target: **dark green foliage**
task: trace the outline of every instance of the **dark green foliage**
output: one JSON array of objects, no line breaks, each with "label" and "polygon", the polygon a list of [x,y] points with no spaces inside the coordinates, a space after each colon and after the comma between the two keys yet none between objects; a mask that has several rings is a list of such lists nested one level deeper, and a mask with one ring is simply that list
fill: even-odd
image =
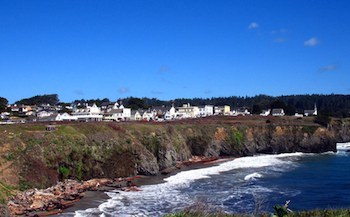
[{"label": "dark green foliage", "polygon": [[20,100],[15,103],[20,105],[22,104],[25,105],[40,105],[44,104],[55,105],[59,103],[58,95],[56,94],[52,94],[48,95],[38,95],[33,97]]},{"label": "dark green foliage", "polygon": [[13,195],[14,195],[16,188],[14,186],[8,185],[5,183],[1,181],[0,182],[0,204],[6,204],[7,200],[5,199],[7,198]]},{"label": "dark green foliage", "polygon": [[286,105],[286,107],[284,109],[286,115],[290,115],[290,116],[295,114],[296,112],[296,108],[292,105]]},{"label": "dark green foliage", "polygon": [[8,104],[8,100],[6,98],[0,97],[0,112],[6,111],[7,106]]},{"label": "dark green foliage", "polygon": [[228,136],[229,136],[229,141],[232,147],[240,147],[243,143],[244,137],[244,133],[240,129],[232,128]]},{"label": "dark green foliage", "polygon": [[102,99],[96,98],[98,99],[91,99],[85,100],[86,99],[76,100],[72,103],[76,104],[80,104],[79,103],[83,105],[86,104],[93,105],[91,104],[96,104],[97,106],[101,106],[103,102],[104,103],[110,103],[110,100],[107,98]]},{"label": "dark green foliage", "polygon": [[29,182],[23,179],[20,179],[19,182],[19,186],[18,186],[20,191],[23,191],[31,188],[32,186]]},{"label": "dark green foliage", "polygon": [[287,105],[283,102],[279,100],[275,100],[277,101],[272,102],[270,107],[271,109],[280,108],[285,108],[286,106]]},{"label": "dark green foliage", "polygon": [[276,205],[273,207],[275,211],[274,214],[279,217],[283,217],[288,216],[288,212],[289,213],[286,207],[282,205]]},{"label": "dark green foliage", "polygon": [[302,132],[305,133],[306,133],[310,135],[314,134],[318,127],[316,126],[303,126],[302,128]]},{"label": "dark green foliage", "polygon": [[260,114],[262,111],[261,107],[259,106],[261,105],[254,104],[252,110],[252,114]]},{"label": "dark green foliage", "polygon": [[133,109],[131,110],[144,109],[148,108],[144,100],[140,98],[132,97],[129,97],[122,101],[124,101],[124,105],[127,107]]},{"label": "dark green foliage", "polygon": [[62,165],[62,166],[59,167],[59,173],[61,174],[63,179],[69,178],[68,177],[70,173],[70,170],[66,167]]},{"label": "dark green foliage", "polygon": [[315,117],[314,122],[321,125],[322,126],[327,127],[331,120],[332,119],[328,116],[324,115],[317,115],[319,116]]},{"label": "dark green foliage", "polygon": [[83,167],[83,163],[81,162],[77,162],[75,166],[76,166],[75,175],[78,180],[82,180],[83,174],[83,170],[82,172]]}]

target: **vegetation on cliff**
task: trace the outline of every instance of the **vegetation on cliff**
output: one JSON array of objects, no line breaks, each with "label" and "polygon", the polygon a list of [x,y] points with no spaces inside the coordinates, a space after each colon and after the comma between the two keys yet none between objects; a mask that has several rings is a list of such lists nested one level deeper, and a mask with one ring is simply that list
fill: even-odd
[{"label": "vegetation on cliff", "polygon": [[69,178],[80,180],[87,180],[93,178],[111,178],[131,176],[137,174],[154,175],[165,169],[175,167],[179,161],[185,161],[194,156],[216,157],[221,156],[244,156],[262,153],[301,152],[316,152],[335,151],[335,142],[350,141],[349,120],[335,120],[326,128],[314,123],[312,118],[302,120],[294,118],[270,118],[270,123],[266,123],[267,118],[243,117],[215,117],[167,123],[66,123],[58,125],[56,131],[46,131],[45,125],[35,124],[0,126],[0,193],[3,202],[15,189],[24,190],[30,188],[44,188],[54,185],[57,181]]}]

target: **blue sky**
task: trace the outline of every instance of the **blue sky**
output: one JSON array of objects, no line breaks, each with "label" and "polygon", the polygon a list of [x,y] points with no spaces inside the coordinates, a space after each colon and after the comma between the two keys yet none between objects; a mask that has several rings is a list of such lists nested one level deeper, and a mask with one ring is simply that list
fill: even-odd
[{"label": "blue sky", "polygon": [[103,0],[90,1],[66,0],[54,1],[0,0],[0,73],[2,80],[0,87],[0,96],[7,98],[11,102],[36,95],[57,93],[62,101],[70,102],[75,99],[108,98],[112,100],[129,96],[168,99],[187,97],[250,96],[258,94],[278,95],[299,94],[350,94],[350,40],[350,1],[346,0],[329,1],[317,0],[264,1],[208,0],[142,0],[137,1]]}]

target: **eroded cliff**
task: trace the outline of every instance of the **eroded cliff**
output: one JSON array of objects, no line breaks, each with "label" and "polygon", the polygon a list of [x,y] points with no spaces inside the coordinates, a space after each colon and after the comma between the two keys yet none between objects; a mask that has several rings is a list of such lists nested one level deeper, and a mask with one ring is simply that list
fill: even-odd
[{"label": "eroded cliff", "polygon": [[249,122],[239,121],[233,122],[216,119],[215,121],[199,122],[176,122],[156,124],[152,123],[76,123],[56,124],[56,130],[47,132],[44,125],[37,124],[4,126],[0,126],[0,178],[3,198],[10,194],[11,189],[44,188],[54,184],[61,179],[70,178],[82,180],[101,177],[112,178],[139,174],[148,175],[154,175],[165,169],[173,166],[179,161],[185,161],[194,156],[244,156],[262,153],[267,154],[289,152],[318,152],[335,151],[336,142],[346,142],[350,140],[349,120],[334,120],[327,128],[308,122],[293,119],[293,121],[283,119],[263,120],[259,119],[258,122]]}]

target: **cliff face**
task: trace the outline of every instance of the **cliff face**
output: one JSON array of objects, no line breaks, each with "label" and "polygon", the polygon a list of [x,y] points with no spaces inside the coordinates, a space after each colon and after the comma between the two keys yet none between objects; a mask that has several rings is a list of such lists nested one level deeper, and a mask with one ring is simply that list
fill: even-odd
[{"label": "cliff face", "polygon": [[327,128],[316,125],[288,125],[270,124],[250,125],[219,123],[201,124],[179,123],[150,124],[134,123],[91,123],[58,125],[56,130],[51,132],[45,131],[45,125],[29,125],[1,126],[0,131],[0,182],[23,189],[32,187],[43,188],[55,184],[58,180],[69,177],[83,180],[100,177],[112,178],[139,174],[154,175],[164,169],[174,166],[176,162],[190,159],[193,155],[202,156],[244,156],[262,153],[267,154],[289,152],[312,152],[317,153],[329,151],[335,151],[336,142],[350,141],[349,122],[340,120]]}]

